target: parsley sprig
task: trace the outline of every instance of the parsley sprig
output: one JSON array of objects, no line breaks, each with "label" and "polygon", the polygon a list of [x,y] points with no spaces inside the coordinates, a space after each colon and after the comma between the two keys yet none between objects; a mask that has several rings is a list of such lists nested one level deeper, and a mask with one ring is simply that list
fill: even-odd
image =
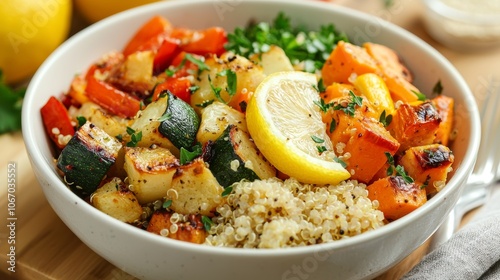
[{"label": "parsley sprig", "polygon": [[387,176],[390,176],[394,174],[395,171],[396,175],[397,175],[401,176],[406,183],[410,184],[414,182],[414,180],[411,176],[407,175],[405,171],[403,166],[399,165],[395,166],[395,161],[393,157],[389,152],[385,152],[385,153],[389,167],[387,170]]},{"label": "parsley sprig", "polygon": [[338,41],[349,41],[346,35],[336,30],[335,26],[332,24],[320,26],[319,31],[310,31],[304,26],[293,27],[290,18],[283,13],[279,13],[272,23],[263,22],[250,24],[247,28],[236,28],[233,33],[228,34],[228,42],[225,46],[226,50],[234,52],[236,54],[248,57],[254,54],[258,54],[268,51],[271,45],[276,45],[283,49],[286,54],[293,64],[304,63],[304,70],[308,72],[313,72],[320,69],[328,57]]},{"label": "parsley sprig", "polygon": [[125,145],[128,147],[136,147],[138,144],[142,139],[142,131],[138,131],[138,132],[130,127],[127,127],[126,129],[127,135],[128,133],[131,137],[131,140]]},{"label": "parsley sprig", "polygon": [[340,110],[350,116],[354,116],[355,112],[356,106],[362,106],[362,104],[363,98],[360,96],[356,96],[351,90],[349,93],[350,98],[350,102],[346,103],[348,104],[343,104],[336,102],[325,103],[325,102],[322,98],[318,101],[314,101],[314,104],[318,106],[323,112],[327,112],[330,108],[334,110]]},{"label": "parsley sprig", "polygon": [[22,103],[26,90],[25,88],[18,89],[14,89],[5,84],[3,78],[3,74],[0,68],[0,130],[0,134],[17,131],[21,129],[21,111]]}]

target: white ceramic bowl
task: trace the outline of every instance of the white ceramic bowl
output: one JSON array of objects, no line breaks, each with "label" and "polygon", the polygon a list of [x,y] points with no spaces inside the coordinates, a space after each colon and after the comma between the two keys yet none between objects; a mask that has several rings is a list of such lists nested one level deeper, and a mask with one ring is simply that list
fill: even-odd
[{"label": "white ceramic bowl", "polygon": [[[188,1],[161,2],[124,12],[91,26],[68,40],[53,53],[39,69],[30,84],[25,98],[23,114],[23,135],[33,168],[47,199],[57,214],[74,233],[93,250],[113,264],[136,277],[146,279],[367,279],[379,275],[406,257],[432,235],[456,202],[475,161],[480,136],[479,119],[474,99],[467,85],[452,65],[435,50],[408,32],[379,19],[334,5],[311,1]],[[402,218],[379,229],[354,237],[331,243],[300,248],[259,250],[220,248],[191,244],[161,237],[133,227],[107,216],[82,200],[66,188],[54,169],[53,157],[42,123],[39,110],[51,95],[57,95],[66,90],[75,74],[82,71],[99,56],[111,50],[120,49],[139,26],[153,15],[158,14],[165,16],[176,25],[201,28],[217,25],[231,30],[236,26],[245,26],[250,19],[271,20],[282,10],[297,23],[305,23],[311,28],[316,28],[321,24],[333,22],[339,30],[345,31],[354,42],[371,41],[386,45],[398,51],[415,75],[415,82],[423,92],[430,92],[439,78],[444,86],[444,93],[456,98],[457,118],[459,133],[452,147],[455,155],[455,168],[447,186],[422,207]]]}]

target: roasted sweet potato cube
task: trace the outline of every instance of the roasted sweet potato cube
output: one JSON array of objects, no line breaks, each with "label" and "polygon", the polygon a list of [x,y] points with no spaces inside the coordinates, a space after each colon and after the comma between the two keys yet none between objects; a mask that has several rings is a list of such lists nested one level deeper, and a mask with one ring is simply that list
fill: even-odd
[{"label": "roasted sweet potato cube", "polygon": [[408,175],[412,177],[417,182],[426,186],[427,194],[431,195],[436,193],[445,185],[450,168],[454,161],[454,156],[449,148],[440,144],[433,144],[422,146],[414,147],[407,149],[399,161],[399,164],[403,166]]},{"label": "roasted sweet potato cube", "polygon": [[416,209],[426,203],[427,199],[425,188],[421,188],[417,183],[408,183],[404,181],[403,177],[399,176],[387,176],[389,177],[382,178],[367,186],[368,196],[372,201],[377,200],[379,204],[378,210],[383,211],[385,218],[389,221],[394,221],[408,214]]},{"label": "roasted sweet potato cube", "polygon": [[363,45],[369,55],[375,60],[379,70],[390,92],[394,102],[400,100],[404,102],[409,102],[418,100],[418,96],[414,93],[419,91],[412,83],[413,78],[407,67],[401,62],[399,57],[395,51],[385,46],[369,42],[364,44]]},{"label": "roasted sweet potato cube", "polygon": [[385,154],[387,151],[393,156],[398,150],[399,144],[379,122],[369,118],[364,118],[354,124],[355,132],[348,140],[344,149],[344,155],[349,152],[350,156],[346,161],[347,165],[346,169],[352,173],[351,179],[357,180],[364,183],[370,182],[375,174],[382,168],[387,161]]},{"label": "roasted sweet potato cube", "polygon": [[437,110],[440,118],[441,118],[441,122],[437,131],[436,136],[434,142],[447,146],[449,142],[453,127],[454,119],[454,99],[450,97],[443,95],[439,95],[431,100],[433,104]]},{"label": "roasted sweet potato cube", "polygon": [[152,216],[147,227],[147,231],[160,235],[166,236],[170,238],[199,244],[204,243],[206,236],[206,232],[201,219],[201,215],[187,215],[187,221],[176,221],[172,219],[173,213],[165,210],[161,210],[155,212]]},{"label": "roasted sweet potato cube", "polygon": [[[363,106],[357,108],[352,116],[341,110],[331,110],[324,115],[323,119],[331,129],[327,129],[327,133],[334,145],[336,154],[343,155],[347,166],[347,170],[351,172],[352,176],[351,178],[366,183],[368,183],[379,169],[384,165],[387,160],[384,152],[388,152],[394,155],[398,150],[399,144],[382,125],[374,118],[365,116]],[[330,125],[334,122],[333,126]]]},{"label": "roasted sweet potato cube", "polygon": [[353,85],[344,83],[339,83],[335,82],[328,86],[327,85],[326,91],[320,94],[321,98],[326,102],[324,103],[328,103],[338,98],[350,96],[349,95],[351,91],[356,95],[359,95],[356,88]]},{"label": "roasted sweet potato cube", "polygon": [[397,108],[391,123],[387,128],[401,145],[399,151],[402,152],[411,147],[425,145],[434,143],[434,140],[441,120],[436,109],[431,102],[424,102],[417,105],[411,105],[404,103]]},{"label": "roasted sweet potato cube", "polygon": [[324,84],[329,87],[333,82],[344,83],[349,83],[349,78],[352,75],[360,75],[366,73],[376,73],[378,69],[376,62],[367,52],[364,48],[342,41],[340,41],[327,59],[322,69],[322,76]]}]

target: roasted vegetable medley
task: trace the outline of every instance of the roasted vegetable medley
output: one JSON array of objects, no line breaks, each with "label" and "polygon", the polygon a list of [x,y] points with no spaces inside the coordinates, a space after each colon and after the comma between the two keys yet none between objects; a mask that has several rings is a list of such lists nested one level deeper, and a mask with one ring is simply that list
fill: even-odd
[{"label": "roasted vegetable medley", "polygon": [[422,93],[413,83],[412,73],[394,50],[376,43],[354,44],[332,25],[322,26],[318,32],[292,26],[291,19],[280,13],[272,23],[251,23],[246,27],[230,31],[217,27],[198,30],[175,26],[162,16],[155,16],[141,26],[122,49],[104,54],[75,77],[64,95],[51,97],[40,110],[47,134],[54,146],[56,167],[65,183],[74,193],[101,211],[117,219],[153,233],[179,240],[216,246],[265,248],[300,246],[328,242],[360,234],[401,218],[424,204],[445,186],[455,158],[448,146],[456,134],[454,126],[454,100],[446,95],[438,79],[433,92]]}]

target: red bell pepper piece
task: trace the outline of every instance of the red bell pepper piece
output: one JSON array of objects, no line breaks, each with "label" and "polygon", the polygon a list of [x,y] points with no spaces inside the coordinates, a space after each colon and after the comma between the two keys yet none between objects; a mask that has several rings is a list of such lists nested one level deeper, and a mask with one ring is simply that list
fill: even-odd
[{"label": "red bell pepper piece", "polygon": [[67,143],[63,142],[61,137],[68,136],[74,136],[75,130],[73,126],[67,110],[63,103],[53,96],[52,95],[47,102],[41,109],[41,114],[45,129],[50,139],[54,142],[56,146],[60,149],[64,148]]},{"label": "red bell pepper piece", "polygon": [[177,28],[173,29],[169,36],[181,40],[181,49],[186,52],[200,55],[205,56],[211,54],[215,54],[219,56],[226,51],[225,50],[224,46],[227,42],[227,35],[226,31],[222,28],[218,27],[214,27],[203,30],[197,31],[181,28]]},{"label": "red bell pepper piece", "polygon": [[169,67],[173,60],[180,51],[179,45],[180,45],[179,40],[167,37],[164,37],[162,44],[157,48],[153,63],[153,73],[156,75],[160,73]]},{"label": "red bell pepper piece", "polygon": [[190,90],[191,82],[186,78],[180,77],[182,78],[170,77],[164,82],[156,86],[151,100],[156,101],[159,97],[163,91],[168,90],[173,94],[181,99],[190,105],[190,101],[191,95]]},{"label": "red bell pepper piece", "polygon": [[120,117],[127,118],[133,118],[140,109],[141,105],[139,100],[105,82],[97,79],[94,75],[88,75],[87,80],[86,94],[91,101],[99,105],[110,112]]},{"label": "red bell pepper piece", "polygon": [[123,51],[123,55],[127,56],[136,51],[143,45],[145,44],[153,38],[157,37],[161,34],[163,34],[172,29],[172,24],[168,20],[163,17],[159,16],[154,16],[139,29],[126,45]]},{"label": "red bell pepper piece", "polygon": [[[181,52],[172,60],[171,64],[175,69],[176,70],[174,74],[173,73],[173,77],[185,77],[197,72],[198,70],[198,66],[194,63],[186,59],[185,58],[186,52]],[[203,57],[196,55],[191,54],[193,57],[199,60],[203,60]]]}]

